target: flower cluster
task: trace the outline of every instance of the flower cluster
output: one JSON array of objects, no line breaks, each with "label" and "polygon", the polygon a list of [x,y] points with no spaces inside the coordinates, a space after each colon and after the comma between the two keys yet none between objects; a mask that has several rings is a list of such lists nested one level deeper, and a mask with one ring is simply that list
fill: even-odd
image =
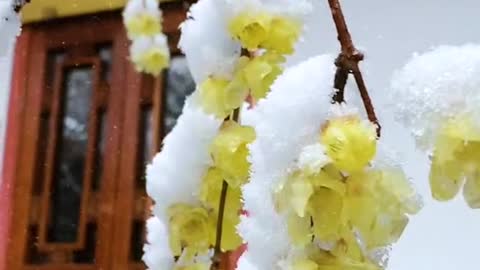
[{"label": "flower cluster", "polygon": [[[376,141],[375,128],[371,123],[361,121],[358,115],[346,115],[329,120],[322,129],[319,140],[315,144],[305,147],[300,154],[297,166],[275,192],[275,199],[278,211],[287,214],[289,236],[294,246],[306,249],[306,255],[293,262],[295,270],[309,269],[315,265],[322,267],[328,266],[338,270],[353,267],[360,269],[381,269],[369,257],[375,250],[386,247],[398,240],[408,222],[408,214],[416,214],[420,209],[420,205],[416,199],[415,193],[400,169],[381,169],[373,168],[369,165],[376,153]],[[311,265],[305,269],[305,264]]]},{"label": "flower cluster", "polygon": [[129,0],[123,13],[125,27],[129,38],[132,42],[130,49],[130,54],[131,60],[135,65],[136,71],[143,72],[156,76],[158,76],[162,70],[168,66],[170,55],[166,37],[162,32],[162,15],[161,11],[158,7],[158,1],[154,0]]},{"label": "flower cluster", "polygon": [[[408,128],[412,130],[418,144],[422,149],[427,151],[431,158],[430,183],[432,196],[439,201],[446,201],[454,198],[463,186],[463,195],[468,205],[472,208],[480,208],[480,146],[480,113],[478,89],[480,82],[478,75],[480,71],[480,45],[465,45],[456,47],[448,46],[443,46],[422,55],[415,56],[397,73],[392,82],[392,96],[395,100],[397,116]],[[450,63],[444,65],[438,63]]]},{"label": "flower cluster", "polygon": [[[223,1],[205,0],[191,8],[191,20],[187,20],[182,26],[182,36],[180,44],[190,62],[190,67],[199,86],[203,106],[206,111],[222,119],[229,115],[233,110],[240,107],[249,95],[255,100],[263,99],[267,94],[272,83],[283,71],[282,65],[285,61],[285,56],[294,53],[294,47],[300,36],[302,28],[301,20],[291,14],[283,13],[273,9],[262,1]],[[219,48],[217,53],[222,59],[212,55],[213,58],[206,62],[216,61],[228,64],[228,68],[219,64],[215,65],[206,65],[211,71],[205,71],[205,66],[201,66],[201,75],[197,75],[197,59],[201,59],[205,61],[207,57],[197,56],[199,51],[209,55],[214,54],[208,48]],[[207,48],[191,48],[189,44],[202,44],[194,41],[206,39],[205,35],[199,38],[199,33],[206,34],[197,25],[207,27],[207,23],[210,28],[216,29],[220,23],[224,27],[219,29],[218,38],[211,37],[214,41],[205,41],[203,45]],[[202,17],[207,13],[211,16],[207,19]],[[212,10],[218,11],[212,15]],[[206,11],[207,7],[211,10]],[[225,70],[229,71],[226,75]]]},{"label": "flower cluster", "polygon": [[[147,171],[147,186],[149,195],[155,200],[154,214],[164,228],[163,244],[150,243],[145,246],[146,253],[144,258],[150,268],[161,267],[161,269],[206,269],[210,267],[212,247],[217,247],[217,230],[221,209],[224,205],[220,250],[225,251],[235,250],[244,242],[237,232],[236,227],[239,223],[242,209],[241,188],[249,179],[250,163],[246,160],[249,153],[247,145],[255,140],[256,134],[252,127],[240,123],[240,108],[248,97],[258,100],[266,96],[272,83],[282,71],[281,64],[285,62],[285,55],[292,53],[294,44],[299,38],[301,26],[299,20],[291,21],[285,17],[266,12],[261,14],[270,14],[268,25],[269,37],[264,38],[262,45],[256,48],[248,47],[235,37],[235,33],[229,32],[237,23],[238,18],[232,15],[239,2],[231,2],[227,0],[202,0],[192,6],[189,13],[189,19],[181,25],[182,34],[179,46],[184,52],[191,71],[197,84],[197,89],[189,99],[177,125],[165,140],[162,152],[157,155]],[[155,253],[155,246],[165,247],[169,246],[167,255],[173,259],[162,265],[151,258]],[[153,69],[152,57],[148,57],[151,62],[144,69]],[[155,226],[149,226],[150,234],[155,232]],[[181,162],[184,167],[180,172],[177,167]],[[193,152],[182,156],[188,148]],[[247,23],[239,28],[249,27]],[[225,202],[221,204],[221,198],[225,198]],[[191,136],[199,137],[192,141]],[[186,126],[187,120],[191,127]],[[172,261],[175,256],[178,260]],[[215,38],[210,32],[214,32]],[[245,53],[241,53],[243,47]]]},{"label": "flower cluster", "polygon": [[[331,58],[322,56],[312,59],[289,70],[274,84],[272,94],[257,107],[259,121],[253,125],[258,137],[251,145],[252,175],[251,180],[244,188],[244,200],[249,216],[242,219],[239,229],[240,233],[249,244],[249,250],[240,258],[239,269],[251,269],[251,264],[260,269],[280,269],[303,270],[326,269],[383,269],[386,263],[384,258],[378,258],[380,253],[384,255],[389,246],[398,240],[409,220],[409,215],[415,214],[422,208],[418,196],[401,169],[394,165],[383,166],[375,163],[378,143],[374,124],[362,119],[356,110],[341,105],[328,105],[332,90],[330,84],[333,78]],[[271,238],[278,238],[279,246],[269,254],[259,251],[270,243],[278,243]],[[309,81],[312,85],[296,91],[296,95],[290,95],[292,88],[302,81]],[[326,75],[308,75],[307,70],[316,70]],[[254,239],[263,233],[268,241]],[[257,193],[267,196],[262,202]],[[288,118],[282,120],[278,115]],[[324,110],[331,106],[332,110]]]}]

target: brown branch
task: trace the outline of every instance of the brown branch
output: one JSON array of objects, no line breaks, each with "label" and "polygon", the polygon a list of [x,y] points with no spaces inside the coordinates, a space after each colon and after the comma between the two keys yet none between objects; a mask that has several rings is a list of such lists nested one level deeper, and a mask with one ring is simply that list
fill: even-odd
[{"label": "brown branch", "polygon": [[[223,179],[219,203],[219,210],[217,219],[216,230],[216,238],[214,250],[214,254],[212,260],[211,270],[220,270],[222,259],[223,254],[221,249],[221,245],[223,232],[223,222],[226,202],[228,186],[228,183]],[[226,120],[232,120],[238,123],[240,116],[240,108],[236,108],[233,112]]]},{"label": "brown branch", "polygon": [[377,117],[361,72],[358,63],[364,59],[364,55],[355,48],[345,20],[339,0],[328,0],[333,19],[335,24],[339,40],[341,47],[341,51],[335,62],[337,68],[335,76],[334,87],[337,91],[332,98],[333,103],[341,103],[345,101],[344,94],[346,83],[348,79],[348,74],[353,73],[357,85],[369,120],[377,126],[377,135],[379,138],[382,130]]},{"label": "brown branch", "polygon": [[222,184],[222,188],[220,196],[219,209],[217,221],[216,234],[216,240],[214,250],[214,255],[212,259],[212,261],[211,270],[220,270],[220,267],[222,259],[222,254],[221,245],[223,230],[223,220],[225,208],[227,193],[228,187],[228,183],[224,180]]}]

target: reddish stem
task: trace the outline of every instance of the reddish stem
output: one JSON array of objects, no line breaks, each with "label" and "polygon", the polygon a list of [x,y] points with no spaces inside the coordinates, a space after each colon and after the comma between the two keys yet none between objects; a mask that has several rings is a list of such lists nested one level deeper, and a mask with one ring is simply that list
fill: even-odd
[{"label": "reddish stem", "polygon": [[363,77],[359,67],[359,62],[364,59],[364,55],[355,48],[345,20],[339,0],[328,0],[331,12],[336,28],[341,47],[341,51],[335,62],[337,68],[335,76],[334,87],[337,91],[332,98],[333,103],[341,103],[345,101],[344,96],[345,88],[349,73],[353,74],[361,96],[369,120],[377,126],[377,136],[380,137],[381,131],[381,127],[378,120]]}]

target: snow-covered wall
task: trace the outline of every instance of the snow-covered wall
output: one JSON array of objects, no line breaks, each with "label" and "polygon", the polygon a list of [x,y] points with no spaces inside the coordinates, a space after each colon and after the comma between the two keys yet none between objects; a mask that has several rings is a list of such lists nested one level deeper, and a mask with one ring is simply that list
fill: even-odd
[{"label": "snow-covered wall", "polygon": [[[367,54],[363,67],[367,83],[375,103],[379,105],[377,110],[383,125],[384,138],[401,151],[407,161],[406,167],[425,199],[426,205],[423,211],[413,218],[400,242],[394,246],[389,269],[394,270],[420,269],[425,270],[435,269],[440,270],[454,269],[471,270],[480,268],[478,261],[478,244],[480,240],[480,211],[468,209],[461,195],[455,201],[447,203],[434,202],[431,198],[428,185],[428,177],[427,158],[415,151],[414,144],[407,130],[394,122],[391,114],[383,104],[388,103],[388,87],[394,70],[401,68],[413,53],[426,51],[433,47],[444,44],[459,45],[471,42],[480,43],[480,18],[477,14],[480,10],[480,0],[342,0],[343,8],[356,45]],[[317,10],[309,21],[309,31],[292,62],[297,62],[317,53],[336,52],[338,48],[334,27],[326,1],[318,1]]]},{"label": "snow-covered wall", "polygon": [[[12,10],[11,0],[0,0],[0,172],[2,171],[5,135],[5,131],[7,122],[7,117],[8,103],[10,90],[11,74],[13,65],[12,63],[14,52],[15,37],[19,33],[20,25],[19,18]],[[0,183],[2,180],[0,177]]]}]

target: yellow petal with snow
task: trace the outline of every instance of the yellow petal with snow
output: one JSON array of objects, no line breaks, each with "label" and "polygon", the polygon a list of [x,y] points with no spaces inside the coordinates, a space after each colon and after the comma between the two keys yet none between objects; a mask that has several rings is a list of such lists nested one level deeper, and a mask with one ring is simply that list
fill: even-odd
[{"label": "yellow petal with snow", "polygon": [[327,154],[332,160],[335,166],[341,170],[350,173],[362,170],[367,166],[374,156],[376,152],[376,131],[373,124],[362,121],[359,117],[353,116],[343,117],[330,120],[323,128],[321,134],[321,142],[325,145]]},{"label": "yellow petal with snow", "polygon": [[275,51],[281,54],[292,54],[294,51],[294,47],[300,36],[301,27],[300,23],[290,18],[282,17],[276,17],[272,19],[270,26],[270,30],[268,34],[268,38],[262,43],[262,47],[270,50]]},{"label": "yellow petal with snow", "polygon": [[258,49],[261,43],[263,43],[268,37],[270,30],[270,26],[272,18],[271,16],[265,13],[259,13],[245,12],[238,15],[231,20],[228,27],[229,31],[232,36],[240,41],[243,47],[247,49],[252,51]]},{"label": "yellow petal with snow", "polygon": [[232,120],[224,123],[219,133],[210,147],[210,152],[213,158],[215,165],[222,173],[224,179],[233,187],[237,187],[246,182],[248,178],[250,165],[247,159],[248,153],[247,144],[251,143],[255,138],[255,132],[252,127],[242,126]]},{"label": "yellow petal with snow", "polygon": [[310,243],[312,239],[313,234],[311,228],[311,221],[310,216],[304,217],[300,217],[294,214],[289,214],[287,220],[288,226],[288,230],[291,241],[295,246],[299,247],[303,247]]},{"label": "yellow petal with snow", "polygon": [[319,188],[311,198],[308,207],[308,213],[312,216],[313,222],[313,230],[316,238],[321,241],[328,242],[338,240],[340,226],[342,222],[343,200],[342,196],[335,191],[325,188]]},{"label": "yellow petal with snow", "polygon": [[480,173],[479,169],[477,169],[470,173],[467,177],[463,192],[464,197],[469,206],[474,209],[479,209],[480,207]]},{"label": "yellow petal with snow", "polygon": [[169,235],[170,245],[173,255],[178,256],[182,255],[182,249],[185,248],[187,252],[187,257],[191,257],[198,253],[204,253],[208,251],[209,245],[209,236],[208,213],[206,209],[200,207],[196,207],[186,204],[179,203],[169,207],[167,212],[169,217]]},{"label": "yellow petal with snow", "polygon": [[161,22],[161,17],[155,16],[146,13],[144,14],[140,14],[133,16],[125,22],[125,26],[127,31],[128,38],[133,39],[142,36],[153,36],[160,33],[162,31]]}]

